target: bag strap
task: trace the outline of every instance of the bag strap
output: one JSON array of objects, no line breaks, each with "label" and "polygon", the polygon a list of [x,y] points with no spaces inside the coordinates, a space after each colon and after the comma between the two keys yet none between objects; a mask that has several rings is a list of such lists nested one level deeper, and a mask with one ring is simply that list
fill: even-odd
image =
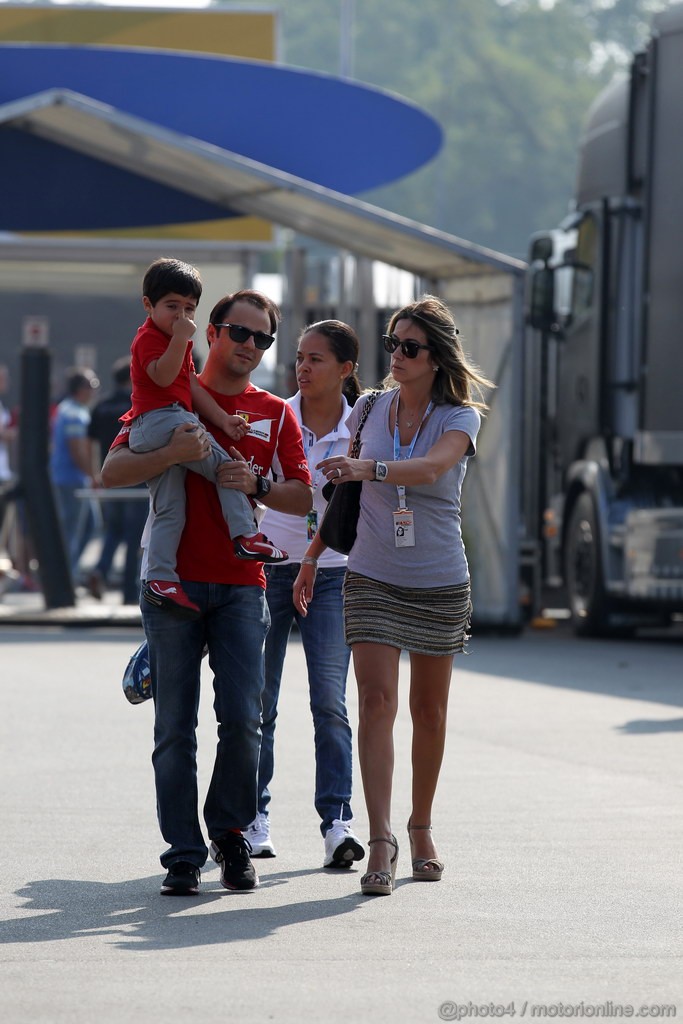
[{"label": "bag strap", "polygon": [[351,448],[349,457],[358,459],[360,452],[360,445],[361,433],[364,425],[373,406],[378,398],[383,392],[378,390],[371,393],[365,403]]}]

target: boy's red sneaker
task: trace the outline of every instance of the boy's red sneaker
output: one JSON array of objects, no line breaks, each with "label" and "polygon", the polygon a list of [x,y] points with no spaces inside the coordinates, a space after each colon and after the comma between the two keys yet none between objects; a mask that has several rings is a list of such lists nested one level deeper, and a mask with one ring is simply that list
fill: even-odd
[{"label": "boy's red sneaker", "polygon": [[188,619],[197,619],[201,613],[199,606],[190,601],[179,582],[160,580],[149,580],[143,590],[143,596],[145,600],[154,605],[167,609],[176,616]]},{"label": "boy's red sneaker", "polygon": [[287,552],[276,547],[265,535],[259,533],[249,537],[242,536],[234,539],[234,554],[239,558],[259,561],[265,563],[275,563],[287,560],[288,556]]}]

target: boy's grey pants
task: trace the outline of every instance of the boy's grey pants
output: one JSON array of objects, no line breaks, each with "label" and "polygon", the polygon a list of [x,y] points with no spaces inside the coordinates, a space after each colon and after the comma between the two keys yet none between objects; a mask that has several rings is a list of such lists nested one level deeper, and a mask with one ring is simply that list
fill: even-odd
[{"label": "boy's grey pants", "polygon": [[[185,522],[185,474],[188,469],[216,483],[216,472],[221,463],[233,461],[211,435],[207,434],[211,444],[211,454],[203,460],[172,466],[162,474],[147,481],[151,496],[151,525],[147,555],[146,580],[179,581],[176,569],[176,553]],[[133,421],[129,438],[129,448],[135,452],[145,452],[159,449],[167,444],[176,428],[187,423],[201,427],[197,415],[176,404],[142,414]],[[253,534],[257,528],[252,507],[245,493],[217,486],[216,490],[231,538]]]}]

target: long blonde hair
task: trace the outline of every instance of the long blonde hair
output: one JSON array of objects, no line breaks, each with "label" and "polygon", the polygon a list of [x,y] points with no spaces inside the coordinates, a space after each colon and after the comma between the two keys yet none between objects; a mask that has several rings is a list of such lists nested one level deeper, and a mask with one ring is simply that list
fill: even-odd
[{"label": "long blonde hair", "polygon": [[[427,293],[418,300],[405,306],[392,314],[386,332],[392,334],[398,321],[402,319],[410,319],[425,333],[433,362],[438,366],[432,389],[432,399],[435,404],[449,404],[473,407],[483,411],[488,408],[485,398],[485,390],[495,388],[495,384],[486,378],[465,354],[459,338],[459,331],[449,308],[436,296]],[[384,388],[393,388],[398,384],[390,373],[383,382]]]}]

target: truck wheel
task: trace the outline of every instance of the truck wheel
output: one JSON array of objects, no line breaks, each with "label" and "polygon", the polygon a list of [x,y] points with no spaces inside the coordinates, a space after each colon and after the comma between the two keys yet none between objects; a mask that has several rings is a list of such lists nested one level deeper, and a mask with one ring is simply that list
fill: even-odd
[{"label": "truck wheel", "polygon": [[592,497],[586,492],[579,496],[572,509],[568,526],[565,550],[565,577],[573,626],[576,633],[583,636],[598,636],[610,633],[609,603],[605,589],[600,554],[600,538],[596,512]]}]

